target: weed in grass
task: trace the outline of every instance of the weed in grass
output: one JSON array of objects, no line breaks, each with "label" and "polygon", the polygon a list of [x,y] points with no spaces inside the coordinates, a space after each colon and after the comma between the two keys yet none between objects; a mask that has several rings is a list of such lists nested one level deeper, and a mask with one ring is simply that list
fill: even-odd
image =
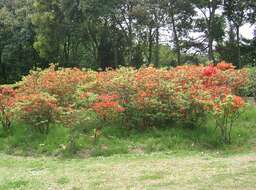
[{"label": "weed in grass", "polygon": [[0,185],[0,190],[8,190],[17,189],[21,189],[23,187],[23,189],[25,189],[24,187],[26,187],[26,185],[30,182],[23,180],[18,180],[14,181],[10,181],[2,185]]},{"label": "weed in grass", "polygon": [[82,190],[82,188],[78,187],[72,187],[71,190]]},{"label": "weed in grass", "polygon": [[58,184],[63,185],[68,184],[70,181],[68,177],[62,177],[58,179],[57,182]]},{"label": "weed in grass", "polygon": [[161,172],[157,172],[155,173],[145,174],[139,177],[141,181],[152,180],[150,181],[155,180],[159,180],[163,178],[164,176],[165,175]]}]

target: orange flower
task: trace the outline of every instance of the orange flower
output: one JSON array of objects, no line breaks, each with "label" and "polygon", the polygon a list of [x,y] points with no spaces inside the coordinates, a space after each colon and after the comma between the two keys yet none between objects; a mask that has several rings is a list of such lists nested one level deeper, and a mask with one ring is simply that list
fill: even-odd
[{"label": "orange flower", "polygon": [[244,101],[241,97],[237,96],[235,96],[233,101],[233,105],[235,109],[236,107],[237,109],[241,108],[245,106],[245,102]]},{"label": "orange flower", "polygon": [[232,64],[224,62],[226,61],[221,61],[223,62],[218,63],[216,67],[221,70],[223,71],[233,69],[235,69],[235,65],[234,67]]}]

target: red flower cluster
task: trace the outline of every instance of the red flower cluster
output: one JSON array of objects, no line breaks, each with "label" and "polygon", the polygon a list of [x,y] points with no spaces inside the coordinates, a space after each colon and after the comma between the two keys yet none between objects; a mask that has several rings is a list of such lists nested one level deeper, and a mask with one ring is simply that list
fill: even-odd
[{"label": "red flower cluster", "polygon": [[212,65],[209,65],[209,66],[203,69],[203,75],[209,77],[215,76],[218,72],[218,69]]},{"label": "red flower cluster", "polygon": [[113,94],[114,95],[102,94],[104,95],[100,95],[97,99],[97,102],[93,103],[92,108],[97,114],[103,118],[103,120],[109,119],[111,118],[118,113],[124,112],[125,110],[125,108],[121,106],[118,100],[120,97],[120,96]]}]

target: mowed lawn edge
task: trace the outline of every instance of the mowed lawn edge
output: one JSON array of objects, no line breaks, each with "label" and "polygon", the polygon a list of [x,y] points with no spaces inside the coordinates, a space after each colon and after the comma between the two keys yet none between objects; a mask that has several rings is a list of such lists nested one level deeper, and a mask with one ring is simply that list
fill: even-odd
[{"label": "mowed lawn edge", "polygon": [[45,190],[52,189],[56,190],[91,189],[188,189],[256,189],[256,152],[228,155],[215,153],[186,154],[158,153],[148,154],[118,155],[107,157],[103,157],[84,159],[60,159],[49,157],[18,157],[1,154],[0,165],[0,190],[15,189],[34,190],[38,189]]}]

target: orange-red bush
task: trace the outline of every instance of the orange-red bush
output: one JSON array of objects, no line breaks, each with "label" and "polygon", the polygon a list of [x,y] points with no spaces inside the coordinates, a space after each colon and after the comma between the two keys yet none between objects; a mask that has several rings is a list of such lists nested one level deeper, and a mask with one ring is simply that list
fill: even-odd
[{"label": "orange-red bush", "polygon": [[13,115],[12,109],[14,105],[15,101],[15,96],[16,94],[12,87],[0,87],[0,120],[2,124],[2,125],[5,129],[9,129],[11,127]]},{"label": "orange-red bush", "polygon": [[[78,109],[81,111],[90,110],[94,112],[104,121],[118,118],[124,121],[125,124],[135,123],[135,126],[144,128],[159,124],[159,122],[172,121],[183,122],[190,125],[196,125],[200,120],[204,120],[209,115],[220,115],[224,113],[226,99],[232,97],[232,110],[236,112],[245,105],[239,97],[235,96],[237,91],[241,86],[245,85],[248,74],[246,69],[237,70],[230,64],[222,62],[214,66],[215,65],[203,66],[190,66],[186,65],[170,69],[157,69],[153,67],[143,67],[137,70],[132,68],[123,68],[101,72],[86,71],[82,71],[78,69],[57,69],[53,66],[43,71],[35,71],[21,81],[17,94],[30,100],[29,106],[32,106],[36,113],[43,111],[33,106],[38,104],[33,94],[38,94],[39,100],[47,98],[42,94],[48,93],[49,97],[54,98],[54,108],[48,106],[48,109],[61,108],[55,110],[73,110]],[[22,111],[27,113],[29,107]],[[47,106],[47,101],[43,101]],[[18,102],[22,100],[17,99]]]},{"label": "orange-red bush", "polygon": [[38,129],[39,131],[43,133],[47,133],[49,129],[50,125],[58,120],[59,112],[58,102],[55,97],[48,95],[50,94],[42,93],[32,93],[34,94],[17,96],[16,101],[16,110],[18,114],[20,119],[34,128]]}]

